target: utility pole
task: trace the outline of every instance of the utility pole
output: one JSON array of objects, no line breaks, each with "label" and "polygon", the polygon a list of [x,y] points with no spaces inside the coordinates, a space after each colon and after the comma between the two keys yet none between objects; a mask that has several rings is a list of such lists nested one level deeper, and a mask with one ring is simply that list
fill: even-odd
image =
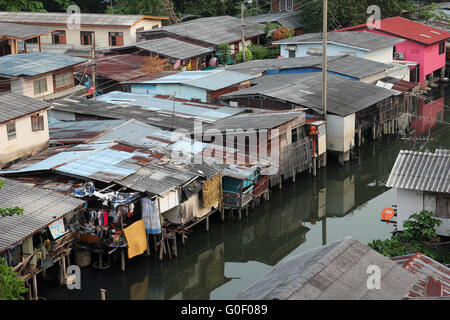
[{"label": "utility pole", "polygon": [[323,2],[323,54],[323,66],[322,70],[323,76],[322,97],[323,108],[324,114],[324,119],[326,122],[327,116],[326,117],[327,112],[327,27],[328,29],[327,22],[327,10],[328,2],[329,1],[325,0]]},{"label": "utility pole", "polygon": [[242,52],[243,62],[247,61],[246,60],[245,47],[245,25],[244,14],[245,8],[244,1],[246,0],[243,0],[242,4],[241,2],[241,11],[242,29]]},{"label": "utility pole", "polygon": [[95,52],[95,32],[93,32],[92,35],[92,58],[93,62],[92,79],[92,83],[94,90],[94,102],[96,99],[96,71]]}]

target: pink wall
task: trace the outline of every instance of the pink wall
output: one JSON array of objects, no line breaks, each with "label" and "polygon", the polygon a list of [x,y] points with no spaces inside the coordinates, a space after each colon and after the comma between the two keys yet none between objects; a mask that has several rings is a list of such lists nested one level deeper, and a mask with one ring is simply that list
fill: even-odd
[{"label": "pink wall", "polygon": [[[428,46],[420,43],[408,40],[406,40],[395,45],[397,52],[403,52],[405,56],[404,61],[413,61],[419,63],[419,81],[423,89],[425,82],[425,76],[430,74],[435,71],[444,67],[446,63],[446,50],[443,54],[439,55],[439,42]],[[378,30],[372,30],[365,27],[354,31],[366,31],[387,36],[396,37]],[[415,72],[412,69],[411,72]]]},{"label": "pink wall", "polygon": [[429,103],[425,104],[423,99],[419,100],[417,115],[421,118],[416,118],[411,121],[411,128],[416,130],[415,136],[420,136],[428,134],[428,130],[434,127],[438,123],[436,120],[443,121],[444,113],[444,96],[438,99]]}]

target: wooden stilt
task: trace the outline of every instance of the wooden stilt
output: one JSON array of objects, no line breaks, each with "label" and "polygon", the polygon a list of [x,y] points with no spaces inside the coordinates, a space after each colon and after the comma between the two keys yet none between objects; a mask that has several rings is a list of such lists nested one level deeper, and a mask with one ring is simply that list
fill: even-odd
[{"label": "wooden stilt", "polygon": [[149,244],[150,240],[150,235],[147,235],[147,248],[146,255],[149,256],[150,256],[150,242]]},{"label": "wooden stilt", "polygon": [[37,281],[37,277],[35,273],[33,276],[33,286],[34,300],[38,300],[38,294]]},{"label": "wooden stilt", "polygon": [[245,208],[245,214],[247,218],[248,216],[249,208],[247,205]]},{"label": "wooden stilt", "polygon": [[174,234],[173,237],[173,252],[175,257],[178,257],[177,247],[177,243],[176,234]]},{"label": "wooden stilt", "polygon": [[125,249],[123,248],[121,248],[121,271],[125,271]]},{"label": "wooden stilt", "polygon": [[220,214],[221,220],[222,221],[226,220],[225,219],[224,212],[225,210],[222,206]]},{"label": "wooden stilt", "polygon": [[206,231],[209,232],[209,216],[206,216],[206,220],[205,218],[206,222]]},{"label": "wooden stilt", "polygon": [[238,208],[238,215],[240,221],[241,219],[241,208]]}]

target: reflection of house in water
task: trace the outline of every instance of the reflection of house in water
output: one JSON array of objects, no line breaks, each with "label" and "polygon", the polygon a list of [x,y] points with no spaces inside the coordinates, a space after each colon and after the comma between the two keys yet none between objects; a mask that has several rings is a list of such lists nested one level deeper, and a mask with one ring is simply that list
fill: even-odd
[{"label": "reflection of house in water", "polygon": [[[362,148],[358,156],[358,165],[336,169],[332,166],[322,169],[326,171],[326,207],[327,217],[343,217],[360,206],[383,193],[387,190],[385,184],[398,153],[406,144],[406,141],[398,139],[394,141],[380,141],[366,146]],[[370,172],[366,168],[371,168]]]},{"label": "reflection of house in water", "polygon": [[415,130],[415,136],[421,136],[426,134],[434,127],[439,124],[439,121],[444,121],[444,96],[438,99],[427,103],[422,98],[418,99],[417,117],[411,121],[411,128]]}]

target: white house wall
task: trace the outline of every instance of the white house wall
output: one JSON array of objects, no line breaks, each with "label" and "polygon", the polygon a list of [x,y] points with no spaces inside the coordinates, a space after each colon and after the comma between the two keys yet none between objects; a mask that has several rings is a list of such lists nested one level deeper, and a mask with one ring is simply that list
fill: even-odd
[{"label": "white house wall", "polygon": [[159,197],[159,205],[160,213],[162,214],[167,211],[179,205],[179,201],[180,195],[178,189],[175,190],[171,191],[170,191],[164,194],[163,197]]},{"label": "white house wall", "polygon": [[344,152],[348,152],[353,144],[354,146],[355,124],[355,114],[352,114],[345,117],[337,116],[338,115],[327,114],[327,149],[331,151]]}]

